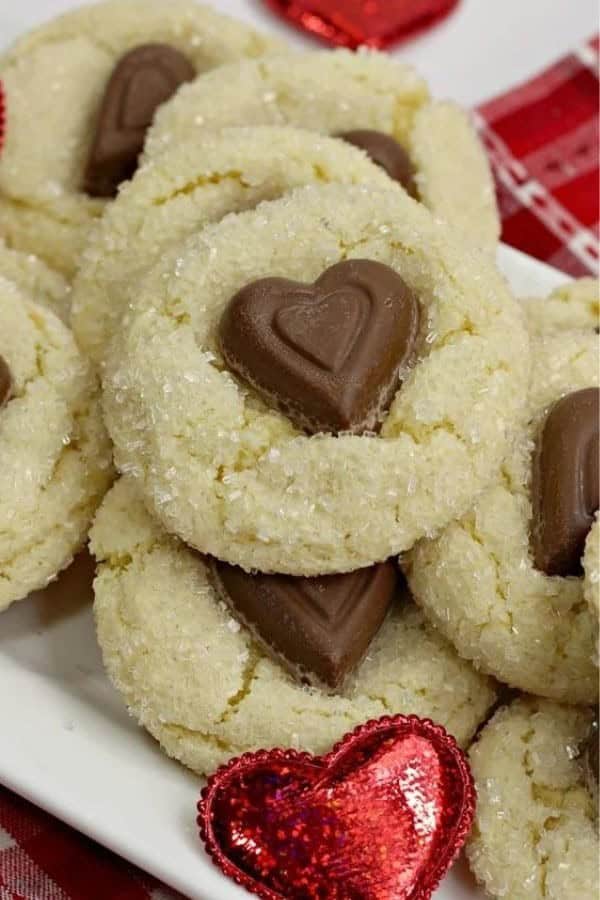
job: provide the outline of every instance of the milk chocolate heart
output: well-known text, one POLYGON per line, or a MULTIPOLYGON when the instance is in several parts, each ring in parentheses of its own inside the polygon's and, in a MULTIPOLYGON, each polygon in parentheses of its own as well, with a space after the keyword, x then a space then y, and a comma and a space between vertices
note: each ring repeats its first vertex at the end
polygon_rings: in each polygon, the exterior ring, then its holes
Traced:
POLYGON ((131 177, 137 168, 139 156, 143 148, 146 132, 158 107, 172 96, 181 84, 194 78, 196 73, 192 65, 183 54, 168 45, 149 44, 139 46, 127 53, 117 64, 108 83, 100 111, 96 133, 89 156, 84 178, 84 192, 93 197, 114 197, 121 183, 131 177))
POLYGON ((532 482, 532 549, 536 567, 549 575, 581 575, 581 560, 586 539, 599 506, 599 413, 600 391, 596 388, 588 388, 565 396, 552 407, 544 423, 534 459, 532 482))
POLYGON ((466 757, 442 727, 413 716, 395 716, 369 722, 345 737, 330 753, 320 758, 290 750, 276 750, 247 753, 219 769, 209 780, 198 806, 200 834, 211 857, 224 873, 251 892, 268 900, 428 900, 464 844, 472 824, 475 806, 475 789, 466 757))
POLYGON ((430 26, 451 12, 459 0, 263 0, 267 5, 292 24, 316 36, 330 44, 354 48, 364 45, 377 48, 384 48, 405 39, 411 35, 430 26))
POLYGON ((244 287, 228 304, 220 323, 220 338, 223 355, 229 366, 281 409, 290 419, 310 433, 325 432, 362 432, 376 428, 399 387, 402 371, 413 357, 419 329, 420 306, 413 292, 394 270, 378 262, 367 260, 348 260, 332 266, 312 286, 279 278, 266 278, 244 287))
POLYGON ((391 178, 400 183, 411 196, 418 200, 418 193, 415 178, 415 171, 408 152, 391 136, 375 130, 360 129, 341 133, 336 136, 365 151, 374 162, 386 171, 391 178))
POLYGON ((394 564, 389 562, 347 574, 310 578, 245 573, 242 569, 214 560, 213 573, 219 591, 236 615, 257 635, 268 651, 281 661, 281 656, 295 674, 311 682, 316 681, 334 689, 339 688, 348 674, 362 659, 384 620, 395 594, 397 574, 394 564))

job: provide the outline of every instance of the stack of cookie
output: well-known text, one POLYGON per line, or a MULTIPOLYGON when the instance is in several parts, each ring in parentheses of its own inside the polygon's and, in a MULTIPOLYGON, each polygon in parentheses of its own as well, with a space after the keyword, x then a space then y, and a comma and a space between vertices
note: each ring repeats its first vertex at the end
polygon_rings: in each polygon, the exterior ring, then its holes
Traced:
POLYGON ((95 517, 90 544, 97 561, 95 613, 106 669, 133 714, 170 755, 202 775, 243 750, 284 745, 322 753, 354 725, 389 713, 414 713, 442 723, 466 748, 507 686, 529 694, 496 713, 471 752, 481 800, 470 855, 474 871, 494 897, 589 897, 595 882, 592 711, 597 700, 598 526, 591 527, 598 504, 598 288, 588 279, 542 301, 516 301, 494 264, 499 228, 491 174, 466 114, 453 104, 431 101, 425 83, 410 69, 376 53, 295 53, 187 0, 115 0, 72 13, 25 37, 0 62, 8 120, 0 164, 0 230, 12 250, 0 249, 0 290, 12 324, 0 346, 6 369, 2 421, 22 450, 7 452, 2 569, 14 600, 55 576, 81 544, 111 477, 109 432, 118 476, 95 517), (68 320, 75 338, 44 303, 68 320))

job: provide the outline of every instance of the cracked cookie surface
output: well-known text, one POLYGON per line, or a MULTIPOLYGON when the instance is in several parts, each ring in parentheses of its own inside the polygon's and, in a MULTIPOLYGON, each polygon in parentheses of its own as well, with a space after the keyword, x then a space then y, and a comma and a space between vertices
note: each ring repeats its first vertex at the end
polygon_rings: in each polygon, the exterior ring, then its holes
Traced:
POLYGON ((532 698, 524 698, 500 710, 485 727, 469 754, 478 794, 478 802, 474 829, 466 851, 472 869, 491 897, 515 900, 581 900, 598 896, 598 853, 597 810, 586 784, 582 760, 578 756, 581 743, 586 740, 593 713, 532 698))
MULTIPOLYGON (((594 703, 598 696, 598 673, 596 665, 597 622, 583 596, 597 588, 590 570, 581 577, 550 576, 535 568, 530 549, 532 450, 549 406, 568 393, 599 384, 598 359, 599 339, 594 329, 595 313, 585 301, 586 314, 582 319, 581 292, 574 288, 565 299, 552 294, 549 328, 536 331, 532 338, 533 369, 528 401, 528 424, 518 429, 513 447, 494 486, 487 491, 468 514, 445 529, 437 539, 419 543, 408 557, 406 570, 414 597, 441 632, 455 644, 459 654, 490 674, 516 688, 564 702, 594 703), (561 309, 569 295, 576 302, 576 322, 583 327, 568 330, 550 325, 556 318, 553 303, 560 303, 559 321, 565 320, 561 309)), ((542 322, 544 301, 540 301, 542 309, 536 315, 537 322, 542 322)))
POLYGON ((342 141, 288 127, 233 128, 206 134, 180 144, 144 165, 105 212, 82 257, 81 268, 74 283, 72 324, 79 346, 100 364, 107 344, 117 327, 127 303, 129 289, 136 287, 144 273, 170 248, 189 235, 199 232, 205 225, 218 221, 230 212, 252 208, 262 201, 276 198, 296 187, 311 183, 369 183, 379 188, 394 187, 388 176, 361 151, 342 141))
POLYGON ((430 717, 448 728, 464 746, 495 699, 493 683, 457 657, 453 649, 428 626, 419 611, 403 597, 383 625, 363 661, 342 693, 335 696, 300 685, 278 664, 263 654, 244 627, 234 620, 212 586, 202 557, 166 533, 148 514, 131 479, 123 478, 111 489, 97 515, 91 534, 91 548, 99 563, 95 585, 95 613, 99 640, 107 670, 135 718, 159 740, 165 751, 199 773, 209 772, 225 760, 246 750, 272 746, 293 746, 321 754, 352 727, 373 717, 401 712, 430 717))
POLYGON ((140 286, 131 309, 106 359, 104 409, 116 447, 117 466, 136 477, 146 501, 166 528, 200 550, 249 569, 311 575, 351 571, 410 548, 416 540, 464 512, 495 471, 505 453, 508 433, 524 402, 529 366, 528 339, 521 310, 485 254, 453 241, 448 229, 400 189, 381 192, 371 187, 330 185, 305 187, 251 211, 230 216, 183 242, 151 271, 140 286), (341 259, 372 259, 397 271, 420 299, 422 324, 416 364, 408 370, 377 435, 304 435, 281 413, 266 405, 254 390, 233 377, 221 357, 216 330, 227 302, 242 286, 262 277, 275 275, 308 282, 341 259))
POLYGON ((12 387, 7 404, 0 411, 0 611, 51 581, 72 559, 84 542, 90 521, 111 479, 110 444, 101 419, 99 387, 89 364, 79 353, 72 335, 54 314, 34 302, 15 284, 0 276, 0 354, 11 373, 12 387))
POLYGON ((63 322, 68 323, 70 317, 71 297, 71 291, 70 286, 64 277, 47 266, 43 261, 31 254, 23 253, 9 248, 0 237, 0 275, 17 286, 24 293, 36 302, 51 309, 63 322))
POLYGON ((567 283, 556 289, 546 298, 535 297, 524 299, 524 305, 531 334, 562 330, 594 330, 600 326, 600 283, 597 278, 585 277, 567 283))
POLYGON ((237 125, 286 124, 330 134, 363 129, 380 131, 395 138, 406 150, 412 163, 419 198, 438 217, 461 229, 474 243, 495 252, 500 232, 493 180, 485 154, 467 114, 452 102, 430 102, 426 85, 411 68, 377 52, 338 50, 272 57, 221 68, 184 86, 176 97, 159 111, 147 139, 145 154, 151 157, 182 141, 195 138, 207 130, 237 125))
POLYGON ((136 45, 165 42, 185 54, 198 73, 241 57, 255 57, 280 45, 237 22, 189 0, 110 0, 70 12, 23 36, 0 60, 0 73, 6 100, 6 136, 0 160, 0 231, 14 247, 38 254, 49 264, 69 276, 74 273, 90 222, 100 214, 105 202, 85 195, 81 188, 100 103, 112 71, 119 58, 136 45))

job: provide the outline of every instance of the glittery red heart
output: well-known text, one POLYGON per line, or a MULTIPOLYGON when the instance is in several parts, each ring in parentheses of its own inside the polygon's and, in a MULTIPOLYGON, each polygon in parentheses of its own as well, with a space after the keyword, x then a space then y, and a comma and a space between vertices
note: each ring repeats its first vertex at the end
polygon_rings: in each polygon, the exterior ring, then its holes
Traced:
POLYGON ((198 806, 200 832, 209 854, 225 874, 258 896, 270 900, 428 900, 466 840, 474 815, 475 791, 467 760, 452 737, 440 726, 413 716, 394 716, 372 721, 351 732, 324 757, 280 749, 245 754, 220 768, 209 780, 198 806))
POLYGON ((290 23, 317 36, 329 44, 354 48, 364 45, 376 48, 384 48, 405 39, 416 32, 429 27, 449 13, 460 0, 264 0, 267 5, 290 23))

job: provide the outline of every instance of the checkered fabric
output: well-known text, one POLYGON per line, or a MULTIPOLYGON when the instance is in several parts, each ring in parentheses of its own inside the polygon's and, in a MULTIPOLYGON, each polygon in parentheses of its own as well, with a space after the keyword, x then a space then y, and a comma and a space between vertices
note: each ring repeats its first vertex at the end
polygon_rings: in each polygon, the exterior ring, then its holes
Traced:
POLYGON ((496 179, 499 204, 503 225, 503 241, 574 276, 598 274, 599 172, 599 42, 597 36, 527 83, 481 106, 475 114, 477 126, 490 158, 496 179))
POLYGON ((97 844, 8 791, 0 787, 0 900, 184 900, 180 896, 97 844))
MULTIPOLYGON (((494 168, 503 223, 504 241, 575 276, 598 272, 598 56, 599 46, 597 37, 529 82, 479 107, 474 117, 494 168)), ((0 900, 176 900, 177 895, 103 848, 0 787, 0 900)), ((3 116, 0 96, 0 133, 3 116)))

